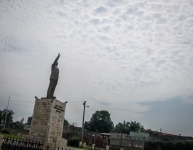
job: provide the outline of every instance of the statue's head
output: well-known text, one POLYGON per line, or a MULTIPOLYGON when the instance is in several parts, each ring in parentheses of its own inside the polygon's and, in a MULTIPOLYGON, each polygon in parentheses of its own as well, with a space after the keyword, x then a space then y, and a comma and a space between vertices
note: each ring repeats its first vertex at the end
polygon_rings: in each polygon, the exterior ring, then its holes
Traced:
POLYGON ((58 64, 58 62, 56 62, 56 67, 58 64))

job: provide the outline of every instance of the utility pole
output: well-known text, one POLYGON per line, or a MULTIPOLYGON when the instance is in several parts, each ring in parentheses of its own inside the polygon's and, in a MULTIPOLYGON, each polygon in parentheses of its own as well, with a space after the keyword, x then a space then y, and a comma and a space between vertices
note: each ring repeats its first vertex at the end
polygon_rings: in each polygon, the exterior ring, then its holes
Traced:
POLYGON ((5 128, 6 122, 8 110, 10 98, 10 97, 9 95, 8 103, 6 111, 6 114, 4 124, 4 130, 5 128))
POLYGON ((84 101, 83 106, 84 106, 83 113, 82 128, 82 138, 81 136, 82 143, 83 145, 83 140, 84 128, 84 122, 85 110, 86 101, 84 101))

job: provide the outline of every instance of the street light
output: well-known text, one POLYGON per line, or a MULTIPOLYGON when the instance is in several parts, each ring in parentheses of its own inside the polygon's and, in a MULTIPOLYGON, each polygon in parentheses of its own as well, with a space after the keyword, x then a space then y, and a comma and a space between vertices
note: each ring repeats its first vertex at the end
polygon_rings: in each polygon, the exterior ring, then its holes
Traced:
POLYGON ((8 111, 7 113, 9 105, 10 98, 9 96, 8 103, 6 113, 4 124, 4 130, 5 128, 7 115, 8 111))
POLYGON ((84 129, 84 124, 85 110, 85 106, 88 107, 90 106, 86 106, 86 102, 85 100, 83 104, 84 108, 83 111, 83 115, 82 128, 82 138, 81 136, 82 143, 83 145, 83 141, 84 129))
MULTIPOLYGON (((69 102, 67 101, 63 103, 65 104, 64 108, 64 119, 65 121, 65 117, 66 105, 66 104, 69 102)), ((63 125, 64 127, 64 122, 63 125)))
POLYGON ((66 102, 62 102, 65 104, 64 110, 66 110, 66 105, 68 102, 67 100, 66 102))

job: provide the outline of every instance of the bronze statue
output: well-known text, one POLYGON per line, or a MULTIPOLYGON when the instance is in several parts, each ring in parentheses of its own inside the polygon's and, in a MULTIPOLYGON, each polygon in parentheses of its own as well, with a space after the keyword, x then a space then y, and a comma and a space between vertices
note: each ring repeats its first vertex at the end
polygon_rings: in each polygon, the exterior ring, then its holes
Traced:
POLYGON ((58 64, 58 62, 57 62, 60 56, 60 52, 57 57, 51 67, 51 71, 50 82, 47 92, 47 98, 56 98, 52 95, 54 95, 54 92, 58 81, 59 75, 59 70, 57 66, 58 64))

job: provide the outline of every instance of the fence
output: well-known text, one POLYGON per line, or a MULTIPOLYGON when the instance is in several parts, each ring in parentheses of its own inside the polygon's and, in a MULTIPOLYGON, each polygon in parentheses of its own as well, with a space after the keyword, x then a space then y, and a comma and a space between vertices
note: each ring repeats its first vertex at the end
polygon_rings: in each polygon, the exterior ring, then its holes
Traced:
POLYGON ((133 150, 131 149, 140 150, 144 150, 144 141, 138 141, 132 140, 130 141, 125 139, 125 142, 122 138, 122 140, 121 144, 116 144, 117 142, 116 143, 114 138, 113 140, 111 139, 112 142, 115 142, 110 144, 110 145, 109 149, 112 150, 121 150, 119 149, 128 150, 133 150))
MULTIPOLYGON (((110 138, 108 134, 104 135, 106 134, 95 135, 91 133, 92 134, 87 134, 83 136, 83 142, 87 144, 85 145, 92 147, 93 143, 95 145, 94 148, 96 150, 107 149, 105 148, 112 150, 118 150, 122 149, 127 150, 133 149, 137 150, 143 150, 144 148, 144 141, 132 140, 130 136, 129 136, 122 138, 115 136, 110 138)), ((74 133, 63 133, 63 138, 65 137, 67 139, 73 136, 80 136, 80 134, 74 133)))
POLYGON ((38 142, 36 141, 24 140, 12 139, 8 138, 4 138, 3 143, 2 141, 1 149, 4 150, 42 150, 43 148, 43 143, 38 142))

